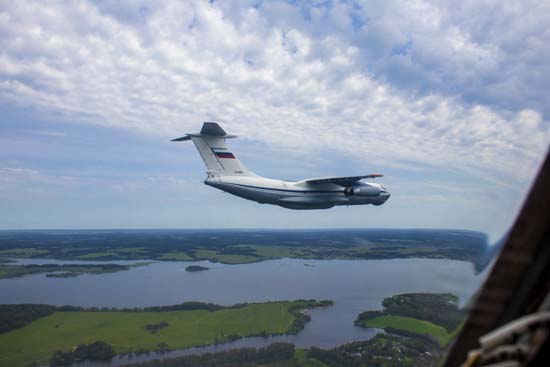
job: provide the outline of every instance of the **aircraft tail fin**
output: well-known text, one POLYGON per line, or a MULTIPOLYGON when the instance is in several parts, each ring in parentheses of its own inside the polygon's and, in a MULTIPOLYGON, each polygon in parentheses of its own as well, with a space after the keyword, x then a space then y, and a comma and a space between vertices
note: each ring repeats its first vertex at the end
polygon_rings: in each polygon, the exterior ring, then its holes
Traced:
POLYGON ((184 141, 191 140, 195 145, 208 170, 208 174, 213 174, 233 176, 254 176, 255 174, 246 168, 229 148, 224 140, 231 138, 236 138, 236 136, 227 134, 220 125, 214 122, 204 122, 200 133, 193 133, 187 134, 183 137, 171 140, 174 141, 184 141))

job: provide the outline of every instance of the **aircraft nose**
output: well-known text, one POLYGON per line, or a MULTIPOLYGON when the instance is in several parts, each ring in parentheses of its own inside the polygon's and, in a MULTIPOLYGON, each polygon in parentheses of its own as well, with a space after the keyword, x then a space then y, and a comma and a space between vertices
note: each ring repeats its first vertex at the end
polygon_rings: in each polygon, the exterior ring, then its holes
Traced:
POLYGON ((382 191, 380 195, 384 198, 384 201, 387 201, 391 195, 390 194, 388 191, 382 191))

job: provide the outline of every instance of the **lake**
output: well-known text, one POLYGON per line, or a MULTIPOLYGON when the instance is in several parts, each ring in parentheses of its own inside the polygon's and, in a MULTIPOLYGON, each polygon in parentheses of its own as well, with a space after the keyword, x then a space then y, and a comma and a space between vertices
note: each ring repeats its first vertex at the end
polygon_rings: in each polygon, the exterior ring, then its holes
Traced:
MULTIPOLYGON (((45 304, 108 307, 139 307, 176 304, 186 301, 198 301, 229 305, 242 302, 258 302, 270 300, 319 299, 332 299, 335 303, 333 307, 310 310, 311 321, 298 335, 264 338, 249 338, 211 347, 171 352, 170 356, 209 351, 214 351, 243 346, 263 346, 275 341, 284 341, 292 343, 299 347, 331 347, 355 340, 367 340, 378 331, 354 327, 353 322, 359 313, 365 310, 381 309, 381 301, 385 298, 399 293, 422 292, 452 293, 459 297, 460 304, 464 305, 480 285, 486 273, 476 274, 471 263, 451 260, 414 259, 364 260, 316 260, 282 259, 249 264, 229 265, 204 261, 186 262, 159 262, 121 272, 95 275, 83 275, 72 278, 48 278, 44 275, 34 275, 21 278, 0 280, 1 303, 41 303, 45 304), (185 272, 185 266, 198 265, 209 267, 209 271, 185 272)), ((25 259, 17 263, 89 263, 93 262, 25 259)), ((110 365, 128 363, 129 359, 116 357, 110 365)), ((131 358, 132 362, 155 358, 151 355, 131 358)), ((113 263, 134 263, 129 261, 113 261, 113 263)), ((104 364, 86 364, 97 366, 104 364)))

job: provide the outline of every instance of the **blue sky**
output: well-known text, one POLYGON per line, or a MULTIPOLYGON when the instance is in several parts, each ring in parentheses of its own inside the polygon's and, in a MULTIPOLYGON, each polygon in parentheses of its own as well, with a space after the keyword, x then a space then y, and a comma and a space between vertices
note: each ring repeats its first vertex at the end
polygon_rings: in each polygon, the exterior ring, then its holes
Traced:
POLYGON ((0 3, 0 228, 175 228, 400 227, 481 229, 495 239, 512 223, 550 140, 550 5, 537 1, 486 2, 396 1, 213 1, 151 2, 132 0, 59 2, 23 1, 0 3), (332 175, 352 175, 380 172, 393 197, 383 206, 346 207, 320 211, 294 211, 245 201, 202 185, 205 169, 191 144, 172 143, 168 140, 199 129, 203 121, 218 121, 229 132, 241 136, 229 143, 249 168, 266 177, 292 179, 332 175))

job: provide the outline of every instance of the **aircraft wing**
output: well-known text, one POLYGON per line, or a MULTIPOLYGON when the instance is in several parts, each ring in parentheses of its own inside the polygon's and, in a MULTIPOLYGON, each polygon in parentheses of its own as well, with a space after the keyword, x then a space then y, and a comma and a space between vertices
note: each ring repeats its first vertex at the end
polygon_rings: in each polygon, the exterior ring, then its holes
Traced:
POLYGON ((368 175, 357 176, 341 177, 331 177, 317 178, 307 179, 300 182, 306 184, 322 184, 331 183, 339 185, 345 187, 350 186, 363 179, 381 177, 384 175, 378 174, 370 174, 368 175))

